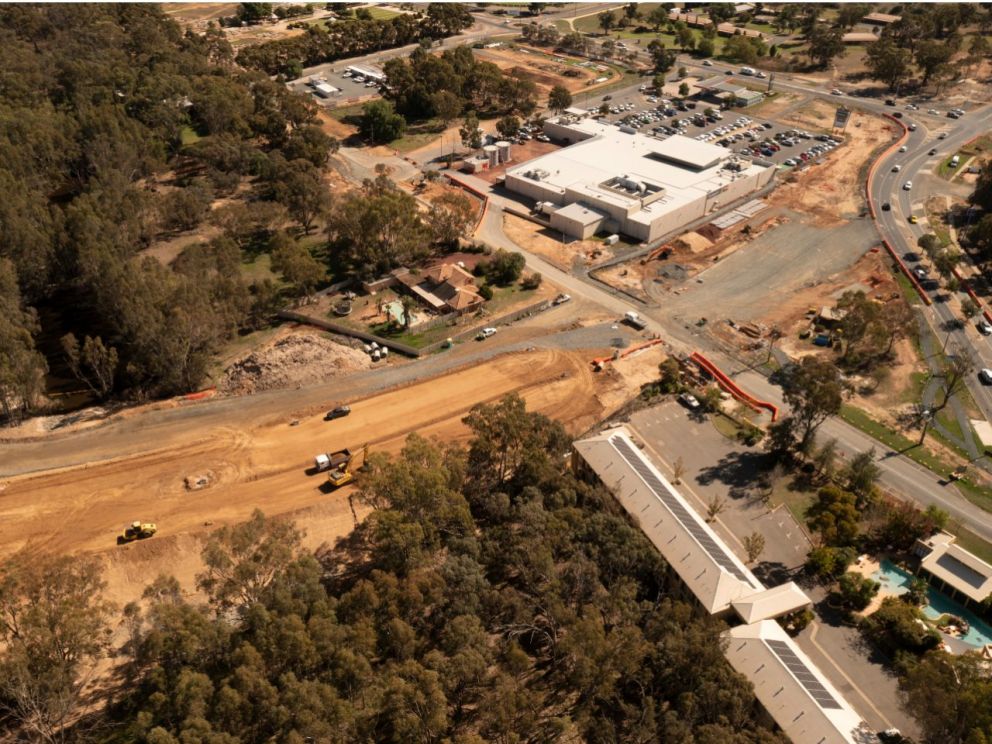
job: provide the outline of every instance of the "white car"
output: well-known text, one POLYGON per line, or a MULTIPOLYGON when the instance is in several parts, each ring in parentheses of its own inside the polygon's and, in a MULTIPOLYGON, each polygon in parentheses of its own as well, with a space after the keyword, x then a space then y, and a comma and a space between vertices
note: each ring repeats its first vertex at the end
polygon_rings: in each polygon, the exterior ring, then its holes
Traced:
POLYGON ((907 127, 909 131, 916 131, 917 127, 916 124, 910 123, 907 127))
POLYGON ((552 305, 560 305, 569 302, 571 299, 570 295, 566 294, 567 293, 562 293, 557 296, 553 301, 552 305))
POLYGON ((702 63, 703 66, 713 66, 713 62, 709 59, 705 59, 702 63))
POLYGON ((831 95, 839 96, 844 94, 842 92, 840 89, 835 88, 831 91, 831 95))
POLYGON ((906 181, 903 185, 903 190, 908 191, 912 189, 912 181, 906 181))
POLYGON ((696 397, 687 393, 683 393, 678 396, 678 401, 691 410, 695 410, 700 408, 700 403, 696 397))
POLYGON ((992 384, 992 370, 987 368, 983 368, 978 374, 979 380, 984 384, 988 385, 992 384))
POLYGON ((901 165, 897 164, 892 167, 892 172, 899 172, 901 169, 901 165))
POLYGON ((985 320, 981 320, 977 325, 979 332, 983 335, 992 335, 992 324, 985 320))
POLYGON ((898 152, 903 153, 907 152, 908 148, 904 145, 899 148, 898 152))
POLYGON ((481 330, 477 337, 479 340, 483 340, 492 336, 497 332, 497 329, 493 327, 486 327, 481 330))

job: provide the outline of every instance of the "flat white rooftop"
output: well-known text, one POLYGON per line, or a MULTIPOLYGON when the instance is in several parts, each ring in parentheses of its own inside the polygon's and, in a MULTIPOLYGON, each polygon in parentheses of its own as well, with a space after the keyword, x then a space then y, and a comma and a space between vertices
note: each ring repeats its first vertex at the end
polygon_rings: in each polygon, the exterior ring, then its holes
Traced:
POLYGON ((507 175, 538 181, 546 188, 563 195, 567 190, 581 191, 606 203, 627 205, 634 201, 633 197, 601 187, 604 183, 619 176, 664 189, 664 196, 631 215, 632 221, 649 223, 664 213, 718 191, 736 179, 759 174, 767 169, 737 156, 726 148, 678 135, 662 140, 637 133, 626 133, 612 125, 589 118, 562 124, 584 140, 509 169, 507 175), (731 160, 739 164, 739 171, 725 167, 731 160))
POLYGON ((589 225, 599 220, 604 219, 605 215, 578 202, 576 202, 555 211, 556 214, 584 225, 589 225))

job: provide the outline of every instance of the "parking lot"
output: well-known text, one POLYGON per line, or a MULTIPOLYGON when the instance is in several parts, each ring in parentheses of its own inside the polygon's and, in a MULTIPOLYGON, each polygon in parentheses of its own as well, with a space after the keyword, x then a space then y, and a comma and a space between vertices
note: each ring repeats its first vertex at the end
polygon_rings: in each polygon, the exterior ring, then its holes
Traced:
POLYGON ((351 75, 345 76, 347 66, 343 65, 336 70, 328 69, 318 76, 303 77, 289 84, 290 88, 297 92, 313 95, 314 99, 319 103, 333 108, 343 103, 347 100, 373 95, 379 95, 380 91, 378 85, 363 78, 357 79, 351 75), (339 91, 327 96, 318 95, 313 86, 318 81, 325 82, 339 91))
POLYGON ((650 95, 647 89, 619 100, 607 96, 599 103, 606 103, 611 109, 603 118, 620 127, 628 127, 633 131, 663 139, 676 134, 727 147, 743 155, 768 160, 783 168, 798 167, 805 163, 812 163, 841 144, 841 136, 830 137, 751 116, 745 112, 720 110, 719 106, 701 101, 667 99, 650 95))

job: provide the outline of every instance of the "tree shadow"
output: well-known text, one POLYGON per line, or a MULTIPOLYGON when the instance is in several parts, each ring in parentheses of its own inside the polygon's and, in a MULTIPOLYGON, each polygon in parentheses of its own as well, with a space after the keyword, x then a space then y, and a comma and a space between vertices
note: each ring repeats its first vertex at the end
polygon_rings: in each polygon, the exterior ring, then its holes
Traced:
POLYGON ((726 455, 715 464, 702 470, 696 477, 696 482, 702 485, 709 485, 716 482, 728 486, 728 496, 735 499, 753 499, 755 491, 765 485, 764 476, 774 464, 774 457, 768 453, 756 451, 736 451, 726 455))
POLYGON ((794 580, 794 576, 799 573, 802 569, 791 569, 781 562, 762 561, 752 568, 752 573, 766 586, 777 586, 790 581, 794 580))

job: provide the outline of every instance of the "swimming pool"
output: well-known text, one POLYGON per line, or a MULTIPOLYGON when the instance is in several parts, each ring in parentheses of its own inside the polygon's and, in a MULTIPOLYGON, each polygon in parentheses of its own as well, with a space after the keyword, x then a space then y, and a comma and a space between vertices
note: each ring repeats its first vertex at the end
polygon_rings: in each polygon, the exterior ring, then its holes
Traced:
MULTIPOLYGON (((992 642, 992 627, 962 605, 931 587, 928 591, 928 604, 921 608, 925 616, 934 620, 947 613, 960 617, 967 621, 970 627, 969 632, 960 638, 964 643, 979 648, 992 642)), ((872 574, 872 578, 883 586, 881 592, 896 595, 905 594, 914 576, 886 559, 881 562, 880 569, 872 574)))

